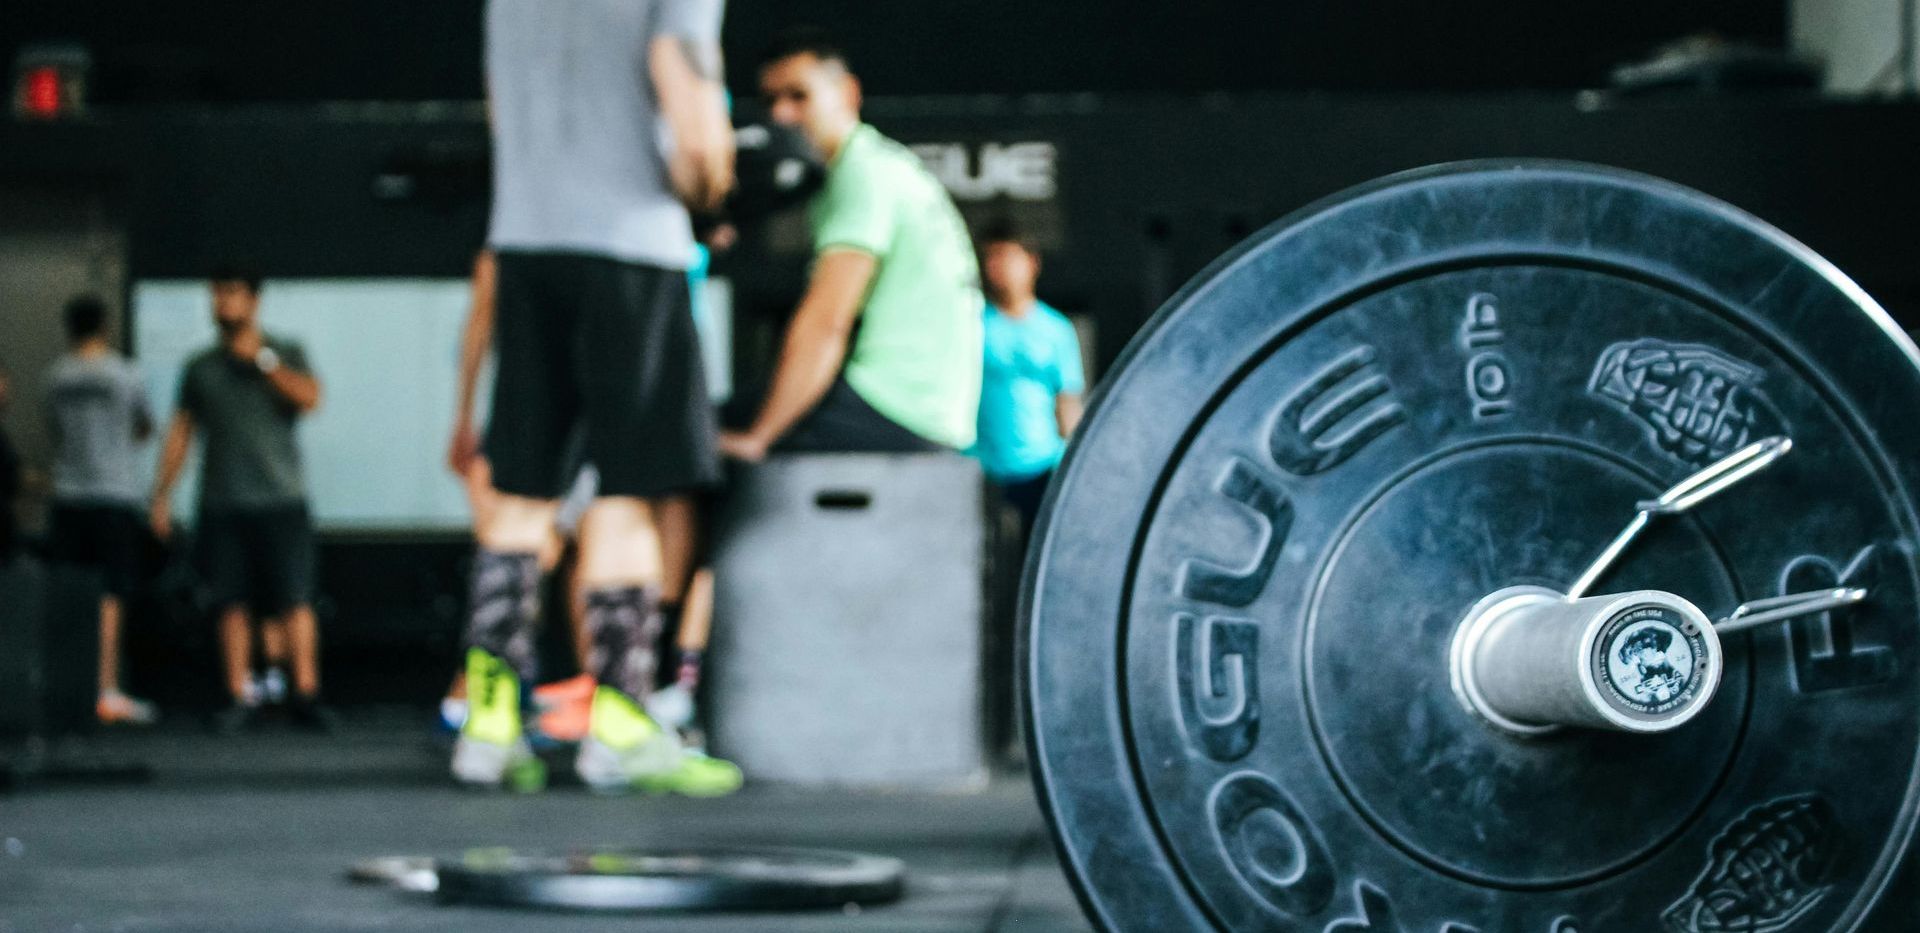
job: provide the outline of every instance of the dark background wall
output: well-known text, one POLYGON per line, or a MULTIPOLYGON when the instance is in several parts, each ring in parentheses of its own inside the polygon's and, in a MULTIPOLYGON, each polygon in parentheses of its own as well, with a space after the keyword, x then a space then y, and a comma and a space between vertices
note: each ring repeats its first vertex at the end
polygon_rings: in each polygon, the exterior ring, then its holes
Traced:
MULTIPOLYGON (((1682 35, 1709 32, 1777 47, 1786 44, 1787 0, 1616 0, 1576 4, 1529 0, 1153 0, 734 0, 728 4, 726 43, 735 93, 751 92, 751 61, 774 33, 798 20, 823 25, 839 33, 875 92, 893 95, 1064 92, 1177 92, 1271 90, 1452 90, 1579 87, 1601 84, 1609 67, 1682 35)), ((138 3, 121 0, 17 0, 0 19, 0 51, 30 40, 72 39, 92 47, 99 100, 108 102, 474 99, 481 95, 481 0, 209 0, 138 3)))
MULTIPOLYGON (((1828 256, 1911 325, 1920 320, 1920 265, 1911 260, 1920 208, 1909 141, 1920 137, 1920 105, 1796 94, 1686 95, 1595 102, 1572 91, 1604 84, 1609 67, 1683 35, 1708 31, 1773 47, 1786 45, 1786 0, 1632 0, 1577 4, 1516 0, 1239 0, 945 0, 733 0, 726 35, 735 92, 750 96, 753 56, 778 29, 802 19, 838 27, 871 92, 870 118, 897 139, 958 149, 970 174, 988 146, 1038 142, 1054 147, 1056 194, 1039 202, 966 201, 972 219, 1025 210, 1047 231, 1046 297, 1094 323, 1102 367, 1165 296, 1238 239, 1315 199, 1381 174, 1451 159, 1544 157, 1594 160, 1659 174, 1746 207, 1828 256)), ((480 0, 201 0, 195 3, 27 0, 0 13, 0 53, 27 41, 79 40, 94 52, 94 112, 81 122, 31 127, 0 116, 0 183, 17 189, 103 192, 124 244, 125 279, 202 275, 213 262, 240 255, 277 276, 460 276, 484 235, 489 150, 480 97, 480 0)), ((329 675, 342 699, 431 699, 454 658, 464 541, 334 538, 322 558, 329 675)), ((722 263, 736 286, 738 371, 749 395, 805 269, 793 236, 767 229, 722 263)), ((134 686, 152 692, 213 678, 141 679, 211 662, 210 630, 199 622, 176 629, 136 625, 134 686)))

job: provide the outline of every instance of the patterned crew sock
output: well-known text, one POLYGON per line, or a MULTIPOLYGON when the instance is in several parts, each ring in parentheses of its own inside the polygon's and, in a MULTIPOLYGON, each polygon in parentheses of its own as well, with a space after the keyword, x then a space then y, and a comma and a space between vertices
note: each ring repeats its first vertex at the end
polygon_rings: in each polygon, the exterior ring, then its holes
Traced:
POLYGON ((655 649, 663 623, 663 617, 656 593, 649 589, 629 586, 594 590, 587 594, 586 622, 591 640, 589 668, 599 684, 613 688, 636 702, 643 702, 653 689, 658 658, 655 649))
POLYGON ((498 553, 482 549, 476 556, 473 569, 467 647, 480 649, 504 661, 524 684, 536 683, 536 654, 534 648, 534 632, 538 618, 541 573, 536 555, 531 553, 498 553))

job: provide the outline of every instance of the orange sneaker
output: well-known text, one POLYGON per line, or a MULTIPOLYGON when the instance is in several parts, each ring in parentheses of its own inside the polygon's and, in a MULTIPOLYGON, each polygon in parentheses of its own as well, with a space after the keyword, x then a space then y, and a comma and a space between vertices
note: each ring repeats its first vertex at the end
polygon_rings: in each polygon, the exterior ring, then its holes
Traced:
POLYGON ((542 740, 561 743, 577 743, 588 733, 591 704, 596 684, 590 674, 581 674, 574 677, 542 685, 534 689, 533 704, 539 714, 536 721, 536 728, 542 740))
POLYGON ((592 693, 576 698, 569 697, 562 701, 547 706, 538 714, 537 727, 544 738, 555 742, 568 743, 579 743, 588 733, 591 721, 592 693))
POLYGON ((532 693, 535 707, 543 710, 571 704, 590 704, 596 683, 591 675, 583 673, 574 677, 537 686, 532 693))

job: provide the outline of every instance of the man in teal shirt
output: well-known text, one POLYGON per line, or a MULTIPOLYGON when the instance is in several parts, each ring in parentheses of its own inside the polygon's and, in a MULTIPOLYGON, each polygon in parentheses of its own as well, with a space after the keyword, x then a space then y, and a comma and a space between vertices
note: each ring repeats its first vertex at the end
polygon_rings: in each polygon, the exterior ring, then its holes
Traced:
POLYGON ((761 59, 760 83, 774 122, 799 128, 829 165, 826 183, 808 206, 816 256, 807 291, 790 325, 767 400, 748 430, 721 434, 721 450, 734 458, 755 462, 771 449, 903 452, 967 448, 973 443, 980 387, 982 331, 978 269, 964 221, 943 188, 910 151, 859 120, 861 90, 842 53, 816 32, 790 34, 761 59))
POLYGON ((1035 296, 1040 263, 1036 252, 1011 225, 1001 225, 983 236, 982 255, 988 301, 984 311, 984 365, 976 442, 973 451, 990 479, 1000 486, 1003 499, 1020 511, 1024 533, 1030 531, 1048 482, 1079 419, 1084 382, 1080 347, 1075 329, 1065 316, 1035 296))

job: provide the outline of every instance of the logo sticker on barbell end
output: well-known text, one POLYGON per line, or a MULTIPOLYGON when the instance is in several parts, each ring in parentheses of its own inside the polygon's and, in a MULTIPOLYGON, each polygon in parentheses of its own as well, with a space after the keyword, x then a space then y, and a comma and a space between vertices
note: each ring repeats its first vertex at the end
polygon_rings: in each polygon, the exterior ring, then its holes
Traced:
POLYGON ((1662 716, 1687 707, 1698 695, 1710 662, 1709 649, 1698 625, 1666 606, 1642 605, 1622 613, 1609 621, 1595 641, 1594 678, 1608 701, 1624 711, 1645 716, 1662 716))
POLYGON ((1743 933, 1779 933, 1809 914, 1832 886, 1828 882, 1840 851, 1835 810, 1827 800, 1814 794, 1781 798, 1749 809, 1717 836, 1708 846, 1709 863, 1685 895, 1662 915, 1668 929, 1677 933, 1717 933, 1734 930, 1743 933))
POLYGON ((1704 345, 1672 343, 1654 338, 1612 344, 1600 355, 1588 383, 1588 393, 1616 406, 1642 420, 1654 445, 1682 463, 1699 468, 1730 454, 1753 439, 1789 433, 1771 402, 1758 387, 1766 375, 1762 369, 1704 345))

